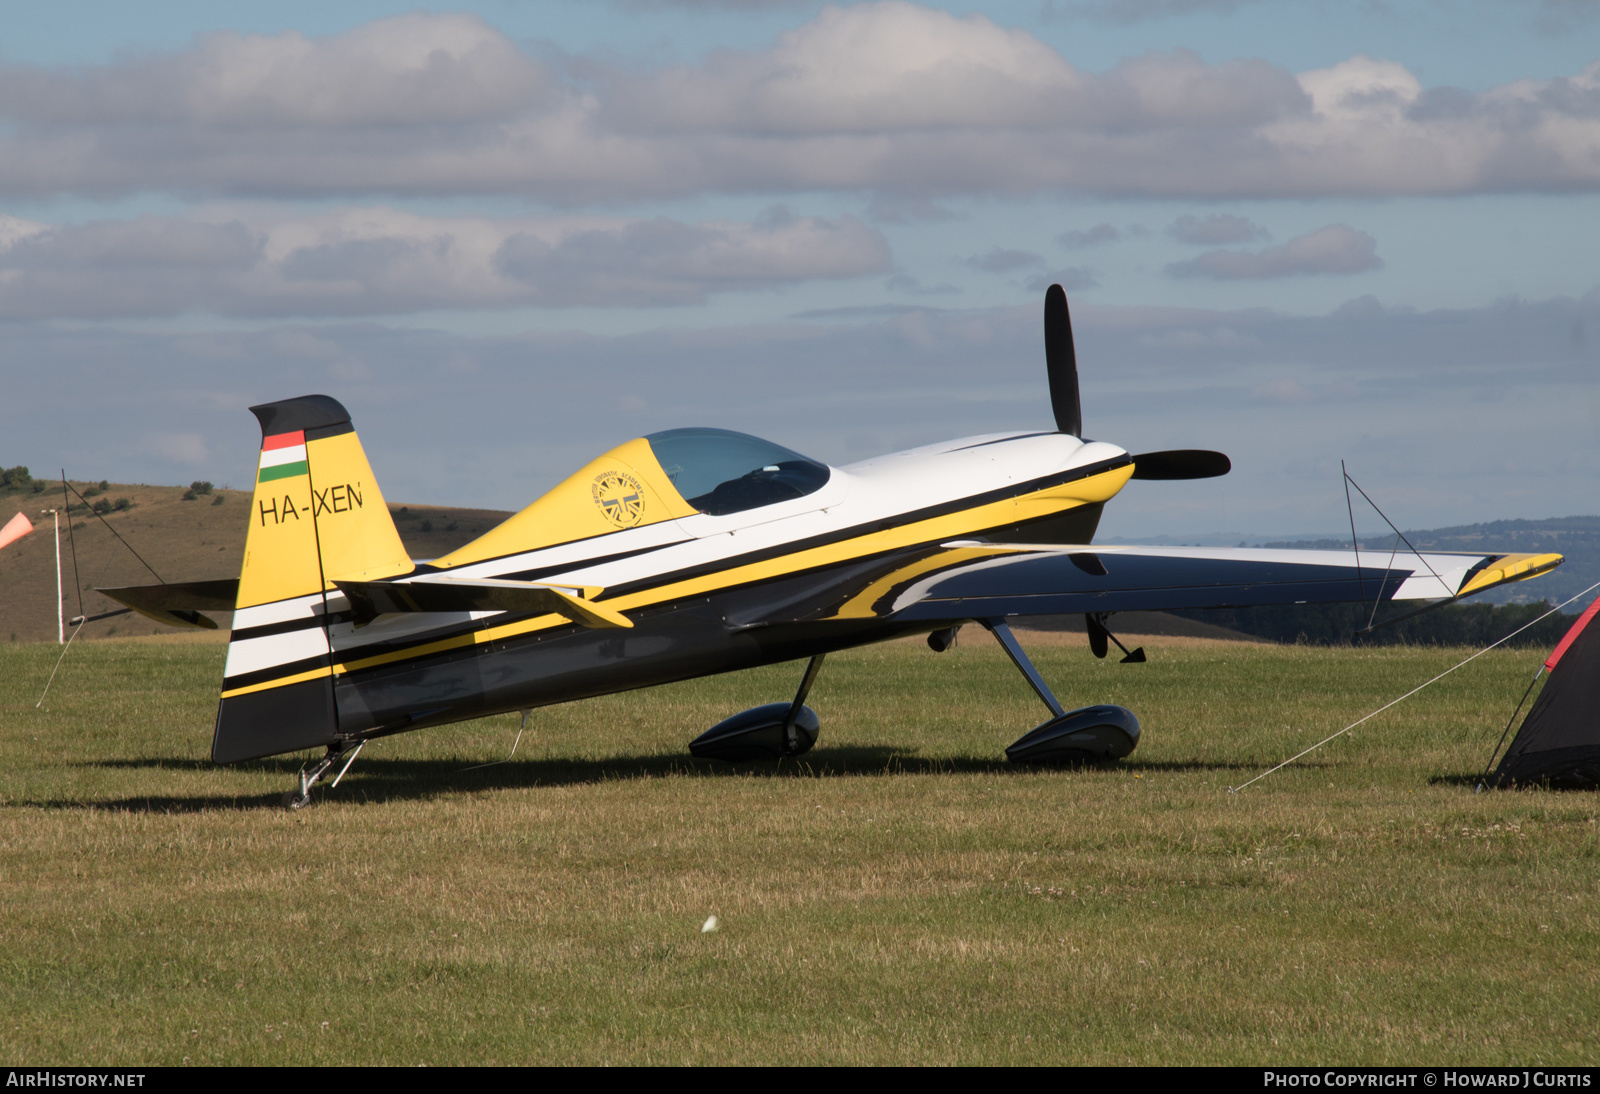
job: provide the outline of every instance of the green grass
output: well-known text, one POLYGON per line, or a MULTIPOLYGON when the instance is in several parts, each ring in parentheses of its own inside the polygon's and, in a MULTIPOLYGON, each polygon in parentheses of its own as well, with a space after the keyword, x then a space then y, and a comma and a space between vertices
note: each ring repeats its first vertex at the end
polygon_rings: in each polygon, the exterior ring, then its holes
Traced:
POLYGON ((1593 1063, 1600 1016, 1600 850, 1596 794, 1526 791, 1474 795, 1471 784, 1540 653, 1494 652, 1309 758, 1234 796, 1230 787, 1446 668, 1466 651, 1321 649, 1223 644, 1154 648, 1142 667, 1094 661, 1081 646, 1039 644, 1036 659, 1066 702, 1124 702, 1142 717, 1145 741, 1115 770, 1036 771, 1005 765, 1002 750, 1043 714, 999 649, 979 641, 938 657, 919 645, 895 644, 831 657, 811 699, 824 721, 820 746, 799 762, 731 767, 689 760, 685 741, 728 712, 788 695, 802 666, 783 666, 538 711, 513 763, 462 771, 506 755, 517 730, 514 716, 405 735, 369 745, 343 783, 300 814, 276 808, 299 759, 214 769, 206 760, 222 646, 112 640, 75 647, 41 712, 32 706, 59 650, 53 644, 0 646, 0 1055, 16 1063, 1318 1063, 1593 1063))

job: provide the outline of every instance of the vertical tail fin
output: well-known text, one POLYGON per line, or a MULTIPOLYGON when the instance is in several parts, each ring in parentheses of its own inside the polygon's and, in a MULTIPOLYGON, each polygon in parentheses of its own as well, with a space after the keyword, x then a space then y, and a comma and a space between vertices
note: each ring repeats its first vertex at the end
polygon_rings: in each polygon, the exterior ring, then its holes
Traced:
POLYGON ((328 396, 313 395, 250 408, 261 424, 263 440, 213 747, 215 761, 230 762, 334 743, 339 729, 333 694, 334 660, 328 636, 328 598, 337 594, 333 578, 379 579, 413 569, 344 406, 328 396))

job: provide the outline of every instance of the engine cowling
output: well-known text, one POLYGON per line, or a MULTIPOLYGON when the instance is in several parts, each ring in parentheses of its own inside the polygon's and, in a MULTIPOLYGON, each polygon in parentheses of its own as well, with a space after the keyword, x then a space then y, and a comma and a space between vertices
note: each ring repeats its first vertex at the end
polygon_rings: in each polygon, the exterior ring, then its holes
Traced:
POLYGON ((817 715, 807 706, 801 707, 791 728, 785 729, 792 703, 779 702, 748 709, 723 720, 690 743, 690 752, 694 757, 732 761, 772 760, 800 755, 810 750, 818 739, 820 724, 817 715))

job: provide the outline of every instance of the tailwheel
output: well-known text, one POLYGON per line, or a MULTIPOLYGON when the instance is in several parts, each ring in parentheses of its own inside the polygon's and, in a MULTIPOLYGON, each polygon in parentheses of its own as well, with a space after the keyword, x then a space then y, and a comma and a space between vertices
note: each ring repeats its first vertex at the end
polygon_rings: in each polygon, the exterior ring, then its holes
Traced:
POLYGON ((336 787, 355 760, 366 741, 362 741, 346 754, 347 743, 342 742, 329 746, 325 755, 314 765, 299 771, 297 788, 287 792, 281 798, 282 807, 289 811, 299 811, 310 804, 312 787, 342 758, 344 763, 329 789, 336 787))

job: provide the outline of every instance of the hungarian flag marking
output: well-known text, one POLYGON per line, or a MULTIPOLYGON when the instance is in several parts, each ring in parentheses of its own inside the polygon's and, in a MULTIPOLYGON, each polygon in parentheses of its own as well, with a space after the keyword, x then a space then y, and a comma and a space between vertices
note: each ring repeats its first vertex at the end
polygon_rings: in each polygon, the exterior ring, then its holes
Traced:
POLYGON ((259 468, 258 483, 309 474, 307 454, 303 430, 266 437, 263 442, 259 468))

